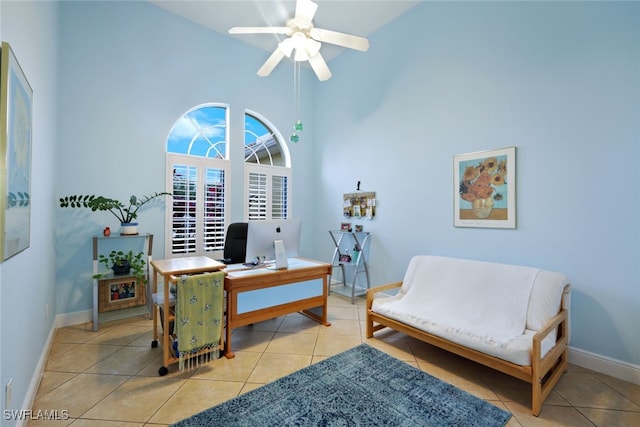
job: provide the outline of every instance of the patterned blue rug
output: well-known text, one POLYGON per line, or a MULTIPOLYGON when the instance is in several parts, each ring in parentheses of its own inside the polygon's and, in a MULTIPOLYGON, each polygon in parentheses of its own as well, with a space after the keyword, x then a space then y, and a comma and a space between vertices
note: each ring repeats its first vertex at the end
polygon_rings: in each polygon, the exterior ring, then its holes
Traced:
POLYGON ((355 348, 324 360, 181 421, 173 425, 177 427, 190 426, 371 426, 476 426, 481 427, 504 426, 511 416, 508 412, 503 410, 367 345, 363 344, 355 348))

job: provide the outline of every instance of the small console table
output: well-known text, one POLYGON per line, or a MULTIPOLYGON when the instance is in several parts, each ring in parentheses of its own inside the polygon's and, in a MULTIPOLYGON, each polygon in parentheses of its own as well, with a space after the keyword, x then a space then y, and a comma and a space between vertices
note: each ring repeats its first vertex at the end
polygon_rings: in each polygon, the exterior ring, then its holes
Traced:
POLYGON ((370 283, 368 267, 368 261, 369 243, 371 235, 369 232, 355 232, 339 230, 330 230, 329 232, 335 247, 331 263, 333 267, 339 267, 341 274, 341 280, 335 280, 332 275, 330 290, 345 296, 350 296, 352 305, 355 301, 355 297, 364 295, 370 287, 370 283), (358 275, 364 274, 365 285, 357 285, 358 275), (351 274, 351 281, 347 280, 349 273, 351 274))
POLYGON ((125 275, 115 275, 111 273, 105 274, 100 277, 96 277, 98 274, 98 262, 101 245, 109 243, 114 247, 119 246, 123 242, 129 249, 132 245, 132 239, 144 239, 144 247, 142 252, 146 253, 146 277, 149 278, 149 265, 152 259, 153 234, 142 234, 138 235, 112 235, 108 237, 99 236, 93 237, 93 331, 98 331, 99 325, 99 313, 107 311, 141 305, 145 305, 145 288, 143 283, 139 283, 134 275, 129 274, 125 275), (110 291, 112 287, 119 289, 118 298, 112 297, 110 291), (123 295, 126 299, 119 299, 123 295))

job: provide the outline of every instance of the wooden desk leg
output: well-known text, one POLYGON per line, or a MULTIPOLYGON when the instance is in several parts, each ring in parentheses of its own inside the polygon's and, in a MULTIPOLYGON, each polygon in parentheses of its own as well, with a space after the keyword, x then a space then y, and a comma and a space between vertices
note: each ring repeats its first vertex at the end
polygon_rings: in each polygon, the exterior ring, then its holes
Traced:
MULTIPOLYGON (((157 343, 158 335, 157 328, 158 324, 157 320, 158 314, 159 309, 152 300, 153 314, 153 338, 152 347, 157 347, 158 341, 157 343)), ((153 293, 157 293, 157 279, 158 273, 154 270, 154 275, 153 279, 151 297, 153 296, 153 293)))
POLYGON ((163 288, 164 286, 163 311, 164 309, 163 318, 163 365, 161 369, 164 368, 168 369, 169 362, 169 358, 171 350, 169 347, 169 311, 170 305, 169 301, 170 295, 168 276, 163 276, 163 288))
POLYGON ((227 291, 227 299, 226 316, 225 335, 224 354, 227 359, 230 359, 236 357, 232 351, 232 340, 231 336, 232 330, 232 311, 233 301, 235 298, 235 293, 231 291, 227 291))

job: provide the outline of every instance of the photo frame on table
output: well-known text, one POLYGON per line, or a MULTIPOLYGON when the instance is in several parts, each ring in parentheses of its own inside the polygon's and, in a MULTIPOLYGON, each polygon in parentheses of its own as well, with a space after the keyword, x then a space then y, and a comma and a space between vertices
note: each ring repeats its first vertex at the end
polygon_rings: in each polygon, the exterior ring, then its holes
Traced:
POLYGON ((0 176, 0 234, 3 239, 0 248, 0 261, 4 261, 29 247, 30 243, 31 193, 31 180, 33 92, 8 42, 2 42, 0 55, 0 160, 2 164, 0 176))
POLYGON ((504 228, 516 228, 516 146, 454 156, 453 166, 454 184, 454 226, 459 227, 504 228))

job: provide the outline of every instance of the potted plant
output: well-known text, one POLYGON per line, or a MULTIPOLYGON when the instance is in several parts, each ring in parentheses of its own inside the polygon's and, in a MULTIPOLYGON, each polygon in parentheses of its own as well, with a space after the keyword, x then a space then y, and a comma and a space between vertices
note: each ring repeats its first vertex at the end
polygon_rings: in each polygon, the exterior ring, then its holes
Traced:
MULTIPOLYGON (((108 269, 112 270, 114 275, 125 275, 130 274, 136 277, 137 283, 146 284, 146 278, 144 254, 142 251, 136 254, 135 255, 131 249, 127 252, 113 250, 106 256, 100 253, 98 260, 98 262, 103 264, 108 269)), ((93 277, 96 278, 100 278, 104 276, 104 274, 98 274, 93 277)))
POLYGON ((167 195, 172 196, 172 194, 167 192, 156 192, 139 198, 134 195, 130 196, 128 205, 117 200, 102 196, 90 195, 73 195, 60 198, 60 207, 67 208, 88 208, 94 211, 108 211, 118 219, 122 227, 121 232, 122 235, 133 235, 137 234, 137 227, 138 223, 133 221, 137 218, 137 213, 140 207, 158 197, 167 195))

